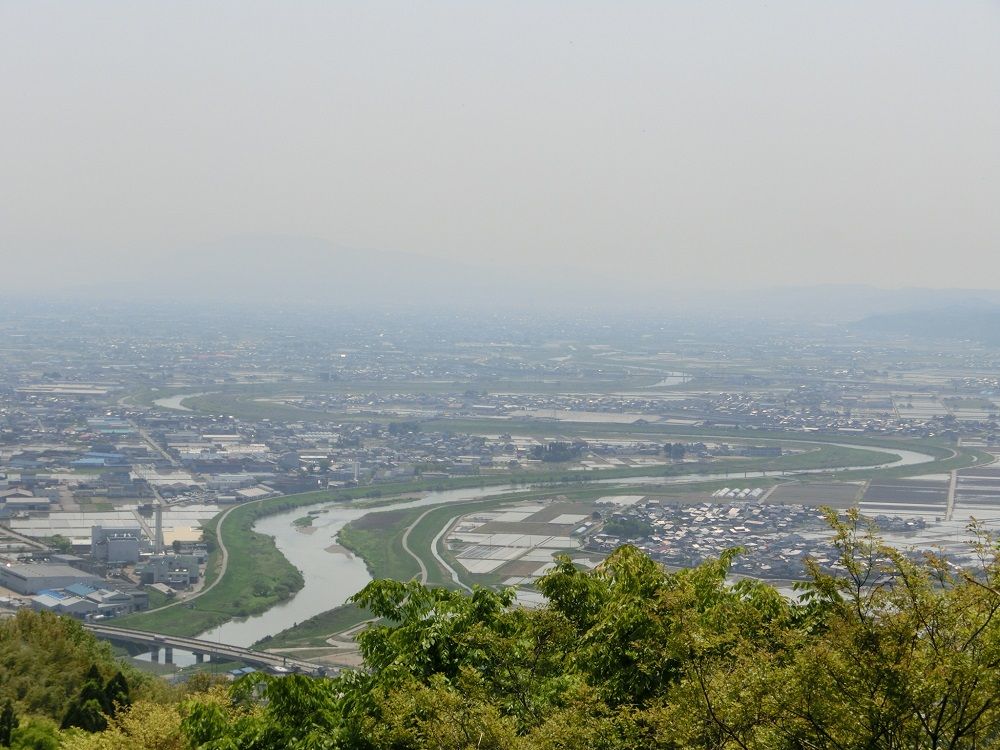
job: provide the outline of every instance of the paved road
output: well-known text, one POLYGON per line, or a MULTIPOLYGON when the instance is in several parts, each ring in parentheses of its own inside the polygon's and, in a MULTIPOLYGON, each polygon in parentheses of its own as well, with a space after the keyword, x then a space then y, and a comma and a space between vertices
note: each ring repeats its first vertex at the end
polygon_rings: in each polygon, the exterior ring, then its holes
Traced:
POLYGON ((134 420, 129 420, 131 424, 145 442, 173 466, 176 468, 181 468, 180 462, 170 454, 154 440, 150 436, 146 430, 138 425, 134 420))
MULTIPOLYGON (((429 582, 429 572, 423 559, 415 553, 409 545, 409 537, 412 530, 430 513, 441 508, 442 504, 431 507, 418 516, 406 529, 401 540, 402 547, 412 558, 416 560, 420 568, 420 582, 425 585, 429 582)), ((473 590, 463 583, 456 572, 438 552, 438 544, 444 534, 459 517, 455 516, 449 520, 431 542, 430 550, 436 561, 447 571, 454 582, 463 589, 471 592, 473 590)))
POLYGON ((453 581, 462 588, 471 593, 472 589, 461 581, 457 571, 438 553, 438 545, 441 539, 446 532, 459 517, 455 516, 448 521, 434 538, 431 543, 431 552, 438 563, 448 571, 453 581))
POLYGON ((420 583, 427 585, 429 578, 428 570, 422 558, 413 552, 408 543, 410 534, 414 527, 433 510, 437 509, 435 506, 425 511, 412 522, 406 529, 402 537, 401 543, 404 550, 418 563, 420 570, 420 583))
POLYGON ((947 497, 945 520, 950 521, 952 520, 954 511, 956 490, 957 486, 958 472, 954 470, 950 472, 949 485, 947 497))

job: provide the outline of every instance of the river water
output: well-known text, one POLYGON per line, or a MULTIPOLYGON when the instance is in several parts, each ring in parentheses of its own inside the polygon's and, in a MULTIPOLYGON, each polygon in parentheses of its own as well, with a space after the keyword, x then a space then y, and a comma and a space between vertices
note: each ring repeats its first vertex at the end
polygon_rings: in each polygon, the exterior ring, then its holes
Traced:
MULTIPOLYGON (((538 487, 509 484, 487 488, 472 488, 432 492, 420 498, 377 507, 365 507, 357 503, 337 502, 303 508, 263 518, 256 523, 254 530, 274 537, 277 548, 304 574, 304 587, 289 600, 253 617, 231 621, 197 636, 203 639, 247 647, 269 634, 275 634, 320 613, 341 605, 372 580, 364 561, 336 545, 336 535, 348 523, 370 513, 462 502, 520 491, 525 492, 538 487), (309 511, 326 511, 314 515, 313 532, 304 533, 291 523, 309 511)), ((743 472, 667 477, 637 477, 595 480, 600 483, 647 485, 681 484, 743 477, 743 472)), ((933 457, 919 452, 892 448, 891 452, 900 456, 899 460, 876 467, 845 467, 838 470, 912 465, 932 461, 933 457)), ((786 475, 814 473, 829 470, 795 470, 786 475)), ((764 476, 764 472, 747 472, 748 477, 764 476)))
MULTIPOLYGON (((721 473, 652 477, 635 477, 612 479, 590 480, 596 483, 611 483, 623 485, 664 485, 723 480, 780 476, 783 472, 773 470, 769 471, 726 472, 721 473)), ((785 476, 869 469, 879 469, 908 466, 934 461, 933 456, 915 451, 892 448, 870 448, 874 450, 899 456, 898 460, 870 466, 805 469, 797 469, 784 472, 785 476)), ((865 446, 826 443, 846 448, 865 448, 865 446)))
POLYGON ((182 402, 186 399, 206 395, 205 393, 184 393, 168 397, 160 398, 153 401, 154 404, 160 407, 175 410, 190 412, 194 411, 188 407, 184 406, 182 402))
POLYGON ((471 488, 427 493, 424 497, 376 507, 365 507, 356 503, 337 502, 303 508, 260 519, 253 528, 258 532, 274 537, 277 548, 303 573, 305 586, 290 599, 254 617, 230 621, 197 637, 242 646, 249 646, 267 635, 279 632, 322 612, 343 604, 372 580, 363 560, 336 545, 336 536, 347 523, 372 513, 460 502, 529 489, 523 485, 504 485, 487 488, 471 488), (315 515, 311 533, 305 533, 292 525, 293 521, 310 511, 325 511, 315 515))

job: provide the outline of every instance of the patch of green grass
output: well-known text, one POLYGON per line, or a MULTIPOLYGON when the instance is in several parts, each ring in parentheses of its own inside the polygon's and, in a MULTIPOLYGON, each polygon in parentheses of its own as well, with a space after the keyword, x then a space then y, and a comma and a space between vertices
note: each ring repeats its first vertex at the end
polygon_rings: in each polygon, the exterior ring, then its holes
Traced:
POLYGON ((816 449, 764 459, 743 459, 680 465, 681 473, 697 473, 701 472, 716 473, 726 472, 733 473, 756 471, 795 471, 809 469, 821 469, 851 466, 874 466, 899 460, 900 455, 863 448, 850 448, 839 445, 820 444, 816 449), (685 471, 687 466, 697 466, 696 472, 685 471))
POLYGON ((149 674, 156 675, 161 677, 174 674, 177 670, 176 665, 141 659, 130 658, 128 662, 131 666, 140 671, 149 674))
POLYGON ((316 615, 301 623, 295 625, 272 636, 268 636, 254 644, 253 648, 260 650, 275 648, 288 648, 326 645, 326 639, 362 623, 371 618, 369 614, 354 604, 346 604, 316 615))
POLYGON ((84 503, 79 504, 79 511, 84 513, 91 512, 103 512, 112 511, 116 508, 113 503, 105 501, 98 501, 100 502, 84 503))
POLYGON ((298 527, 312 527, 314 520, 314 516, 308 515, 295 519, 292 523, 292 525, 298 527))
POLYGON ((158 608, 167 604, 174 598, 156 589, 147 587, 143 589, 148 594, 149 600, 149 608, 152 609, 158 608))
POLYGON ((320 411, 305 409, 291 404, 258 400, 259 396, 224 393, 213 393, 200 396, 194 396, 184 399, 182 403, 187 408, 197 412, 205 412, 215 414, 224 414, 250 420, 295 421, 305 420, 316 421, 329 421, 335 419, 335 415, 320 411))
POLYGON ((996 404, 988 399, 979 397, 947 397, 941 400, 945 405, 951 409, 968 409, 989 411, 998 409, 996 404))
POLYGON ((420 569, 417 561, 403 549, 402 540, 406 528, 427 509, 416 508, 396 511, 385 511, 369 514, 346 525, 338 534, 338 542, 364 560, 373 577, 405 581, 419 575, 420 569))
MULTIPOLYGON (((813 479, 833 479, 845 481, 864 479, 886 479, 910 477, 918 477, 923 475, 944 473, 972 466, 985 464, 994 460, 991 454, 968 448, 957 448, 954 456, 950 455, 951 451, 943 451, 944 455, 932 462, 878 470, 866 469, 818 474, 814 475, 813 479)), ((925 445, 918 450, 930 452, 925 445)))

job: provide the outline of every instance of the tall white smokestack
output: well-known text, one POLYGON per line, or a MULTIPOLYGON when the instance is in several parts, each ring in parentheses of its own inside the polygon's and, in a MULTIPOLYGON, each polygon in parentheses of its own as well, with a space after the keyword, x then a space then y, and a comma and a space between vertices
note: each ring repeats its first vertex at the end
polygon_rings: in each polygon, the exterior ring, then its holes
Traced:
POLYGON ((162 554, 164 550, 164 545, 162 509, 162 502, 158 501, 155 506, 155 533, 154 550, 156 554, 162 554))

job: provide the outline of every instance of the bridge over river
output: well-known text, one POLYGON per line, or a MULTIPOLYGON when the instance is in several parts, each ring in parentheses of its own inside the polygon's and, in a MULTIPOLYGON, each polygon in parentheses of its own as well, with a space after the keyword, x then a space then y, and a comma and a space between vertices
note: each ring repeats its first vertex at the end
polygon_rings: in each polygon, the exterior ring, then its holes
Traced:
POLYGON ((314 663, 277 654, 262 652, 218 642, 108 626, 97 623, 83 623, 83 627, 97 637, 114 642, 140 645, 149 649, 153 661, 158 661, 162 650, 165 663, 173 663, 173 649, 194 653, 197 662, 202 662, 206 655, 213 661, 233 661, 276 672, 296 672, 320 676, 327 674, 327 669, 314 663))

